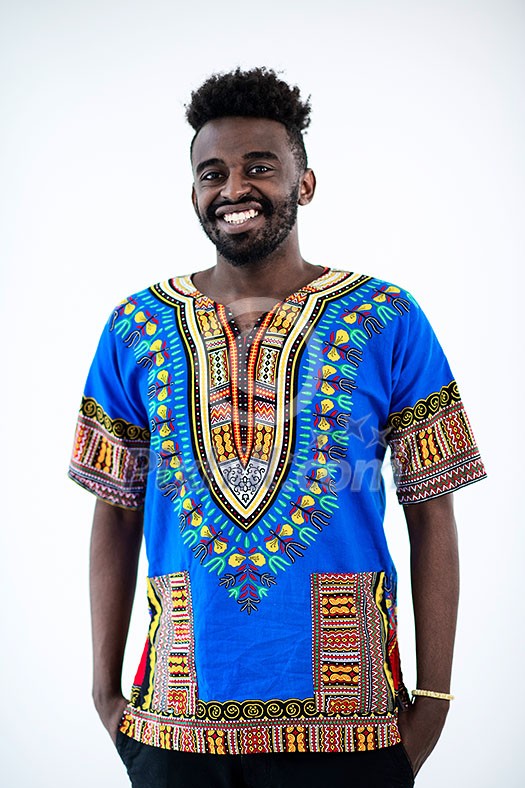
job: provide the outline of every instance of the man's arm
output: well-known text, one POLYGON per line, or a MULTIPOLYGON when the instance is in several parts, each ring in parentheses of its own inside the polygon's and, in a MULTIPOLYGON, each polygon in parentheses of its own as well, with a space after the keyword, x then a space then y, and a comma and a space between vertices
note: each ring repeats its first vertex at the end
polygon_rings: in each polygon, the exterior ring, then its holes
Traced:
MULTIPOLYGON (((453 511, 452 493, 429 501, 404 507, 411 547, 411 574, 416 636, 417 676, 417 688, 449 693, 459 594, 459 564, 456 526, 453 511)), ((449 707, 449 701, 418 696, 411 707, 400 715, 400 730, 403 742, 416 773, 436 745, 444 725, 449 707)))
POLYGON ((98 714, 115 743, 117 732, 117 727, 127 702, 122 693, 121 678, 123 660, 135 590, 139 555, 142 538, 143 515, 141 511, 128 510, 111 505, 99 499, 96 504, 93 522, 90 555, 90 589, 93 645, 93 698, 98 714))

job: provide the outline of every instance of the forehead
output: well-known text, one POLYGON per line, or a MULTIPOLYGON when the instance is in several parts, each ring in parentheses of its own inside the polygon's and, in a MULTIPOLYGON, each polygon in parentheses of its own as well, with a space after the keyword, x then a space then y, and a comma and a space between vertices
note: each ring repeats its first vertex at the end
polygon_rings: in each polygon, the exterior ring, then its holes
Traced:
POLYGON ((293 156, 286 128, 283 124, 277 121, 261 118, 227 117, 213 120, 205 124, 195 137, 192 152, 192 163, 195 168, 201 161, 213 158, 221 159, 225 161, 234 160, 254 151, 270 151, 279 157, 283 162, 293 156))

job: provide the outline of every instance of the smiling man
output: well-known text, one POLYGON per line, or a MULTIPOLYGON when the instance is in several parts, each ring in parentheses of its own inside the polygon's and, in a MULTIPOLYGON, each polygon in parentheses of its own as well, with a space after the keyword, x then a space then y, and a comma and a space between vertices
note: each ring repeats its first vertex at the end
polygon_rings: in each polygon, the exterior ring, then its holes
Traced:
POLYGON ((309 123, 309 103, 267 68, 211 76, 193 95, 186 115, 195 132, 191 152, 194 208, 204 231, 217 250, 212 268, 159 283, 122 301, 111 314, 92 365, 80 411, 69 475, 97 495, 91 553, 95 705, 128 770, 133 786, 304 786, 385 788, 410 785, 439 738, 448 710, 458 591, 457 545, 451 492, 485 475, 454 378, 429 323, 410 293, 367 275, 306 263, 298 245, 297 212, 315 196, 315 177, 307 162, 303 134, 309 123), (411 545, 418 684, 411 701, 402 681, 396 626, 396 575, 383 530, 385 495, 380 466, 390 446, 399 501, 404 505, 411 545), (121 695, 121 672, 143 533, 149 564, 147 590, 152 619, 130 698, 121 695))
POLYGON ((300 255, 297 240, 297 213, 299 204, 307 204, 313 195, 315 184, 313 172, 305 167, 305 158, 299 153, 294 155, 289 134, 281 122, 257 118, 235 117, 217 119, 207 122, 197 135, 192 148, 195 176, 193 196, 194 205, 204 230, 217 249, 219 256, 235 267, 261 263, 270 259, 287 240, 286 253, 282 249, 279 257, 283 258, 292 252, 289 236, 292 231, 296 243, 292 253, 299 261, 300 255), (206 158, 210 151, 219 155, 206 158), (258 188, 252 191, 251 183, 258 184, 258 188))

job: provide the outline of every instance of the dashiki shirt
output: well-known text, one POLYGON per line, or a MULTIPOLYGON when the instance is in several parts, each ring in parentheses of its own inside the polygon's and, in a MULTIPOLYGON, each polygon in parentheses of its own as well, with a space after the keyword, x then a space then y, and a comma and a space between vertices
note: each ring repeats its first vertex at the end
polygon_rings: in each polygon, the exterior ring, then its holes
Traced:
POLYGON ((262 315, 248 336, 242 336, 229 309, 197 291, 189 274, 155 285, 119 303, 106 325, 87 381, 79 416, 69 476, 108 503, 144 511, 144 529, 149 571, 147 587, 151 618, 144 650, 120 729, 124 734, 150 745, 190 752, 246 754, 276 752, 370 750, 398 743, 397 713, 406 691, 402 683, 396 632, 396 574, 384 535, 385 490, 380 467, 389 445, 400 503, 418 503, 472 483, 485 475, 458 389, 438 341, 421 309, 406 291, 371 277, 325 268, 321 275, 262 315))

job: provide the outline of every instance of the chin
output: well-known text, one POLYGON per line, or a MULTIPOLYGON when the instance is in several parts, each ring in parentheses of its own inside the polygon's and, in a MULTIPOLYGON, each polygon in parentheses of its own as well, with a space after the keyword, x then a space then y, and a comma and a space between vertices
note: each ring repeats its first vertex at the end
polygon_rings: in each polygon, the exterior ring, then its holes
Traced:
MULTIPOLYGON (((231 243, 223 243, 215 241, 215 245, 218 252, 224 259, 234 267, 256 266, 263 263, 281 247, 285 239, 282 238, 274 239, 269 242, 266 238, 263 242, 254 243, 244 249, 240 248, 233 248, 231 243)), ((244 239, 237 235, 240 247, 244 239)))

